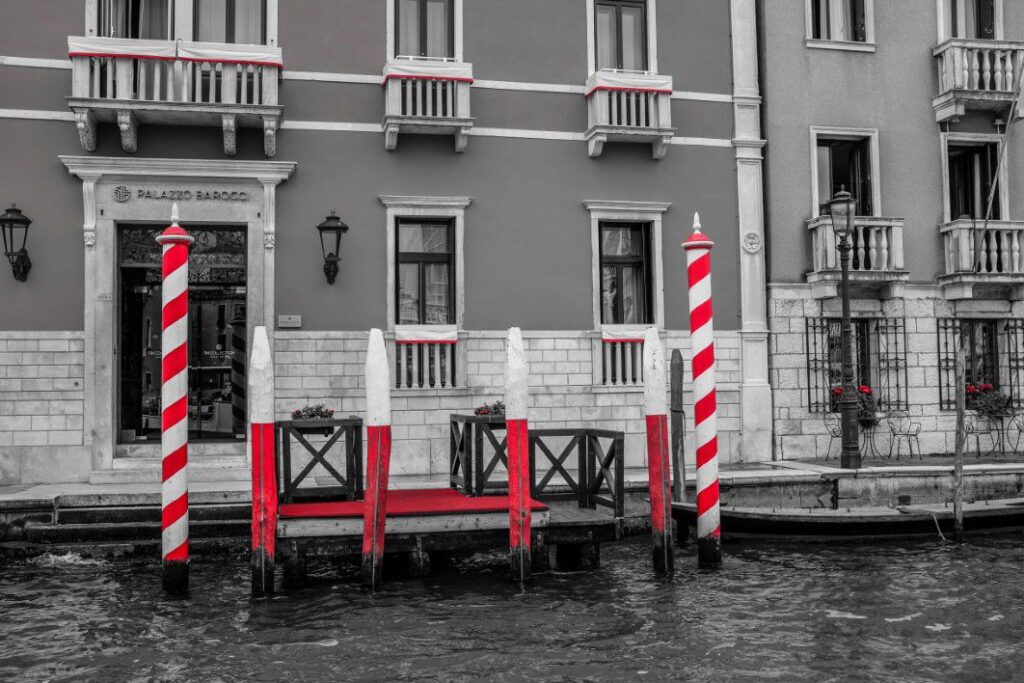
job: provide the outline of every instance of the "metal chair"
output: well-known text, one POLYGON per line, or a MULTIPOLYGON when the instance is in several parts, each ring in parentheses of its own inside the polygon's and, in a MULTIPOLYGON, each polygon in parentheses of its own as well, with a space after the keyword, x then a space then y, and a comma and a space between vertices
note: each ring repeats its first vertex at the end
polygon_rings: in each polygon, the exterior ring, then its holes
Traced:
POLYGON ((992 420, 985 416, 974 411, 968 411, 965 417, 965 426, 966 438, 974 437, 976 445, 976 457, 981 458, 982 454, 980 444, 980 436, 987 436, 991 442, 990 452, 996 448, 996 437, 992 420))
POLYGON ((838 414, 830 412, 826 412, 823 419, 828 433, 830 437, 830 440, 826 451, 825 460, 829 459, 833 443, 838 439, 841 441, 842 437, 842 428, 840 418, 838 414))
POLYGON ((1017 430, 1017 437, 1014 445, 1013 454, 1015 456, 1021 451, 1019 451, 1024 433, 1024 413, 1017 412, 1012 417, 1010 421, 1010 428, 1017 430))
POLYGON ((914 453, 914 448, 916 444, 918 459, 923 459, 919 442, 919 436, 921 429, 921 424, 911 420, 908 412, 899 410, 887 412, 886 419, 890 432, 890 444, 888 457, 892 458, 894 446, 896 451, 896 461, 900 458, 902 442, 906 442, 912 460, 914 453))

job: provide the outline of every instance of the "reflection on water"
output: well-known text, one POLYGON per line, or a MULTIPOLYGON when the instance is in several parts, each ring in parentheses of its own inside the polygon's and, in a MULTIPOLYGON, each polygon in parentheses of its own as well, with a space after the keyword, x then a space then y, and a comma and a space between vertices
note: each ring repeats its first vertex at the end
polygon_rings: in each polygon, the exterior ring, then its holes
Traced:
POLYGON ((603 569, 589 573, 540 575, 524 593, 508 582, 501 557, 477 558, 426 579, 393 580, 379 596, 369 595, 353 582, 350 570, 323 565, 314 586, 257 603, 248 599, 248 569, 243 563, 197 563, 193 569, 193 595, 185 601, 161 597, 157 565, 81 562, 74 556, 53 556, 29 563, 9 563, 0 568, 0 680, 211 681, 426 680, 709 680, 845 681, 1024 680, 1024 536, 985 539, 964 548, 930 543, 904 548, 892 545, 806 546, 728 545, 723 572, 697 573, 692 550, 679 551, 677 579, 669 585, 654 579, 643 539, 605 548, 603 569))

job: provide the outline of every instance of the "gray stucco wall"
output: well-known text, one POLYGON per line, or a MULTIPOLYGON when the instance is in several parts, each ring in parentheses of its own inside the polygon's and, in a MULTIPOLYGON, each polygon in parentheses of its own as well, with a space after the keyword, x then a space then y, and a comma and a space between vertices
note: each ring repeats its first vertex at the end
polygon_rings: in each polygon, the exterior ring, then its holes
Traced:
MULTIPOLYGON (((938 228, 943 216, 940 132, 931 104, 938 91, 932 52, 937 43, 936 5, 934 0, 914 0, 898 3, 875 0, 876 53, 863 53, 806 48, 805 43, 804 0, 773 0, 770 11, 761 6, 765 134, 769 144, 766 151, 767 213, 770 282, 800 282, 811 265, 810 242, 805 225, 811 211, 811 156, 809 126, 814 125, 879 129, 882 215, 905 218, 904 242, 907 268, 913 282, 932 282, 944 267, 938 228)), ((1019 198, 1024 182, 1020 160, 1024 155, 1024 144, 1019 136, 1010 149, 1011 218, 1020 218, 1024 206, 1019 198)), ((1006 39, 1024 39, 1024 5, 1006 1, 1006 39)), ((949 127, 950 131, 995 132, 989 114, 977 114, 949 127)))
POLYGON ((60 59, 67 56, 67 35, 84 35, 85 0, 4 0, 0 5, 0 53, 6 56, 13 56, 60 59))

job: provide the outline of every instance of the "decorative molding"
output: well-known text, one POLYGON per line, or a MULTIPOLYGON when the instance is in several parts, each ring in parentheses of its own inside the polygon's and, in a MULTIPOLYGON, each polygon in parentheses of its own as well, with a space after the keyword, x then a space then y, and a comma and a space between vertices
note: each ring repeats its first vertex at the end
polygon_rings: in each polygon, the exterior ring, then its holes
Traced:
POLYGON ((471 197, 408 196, 380 195, 379 200, 386 208, 400 210, 423 210, 446 209, 451 210, 464 209, 470 205, 473 201, 471 197))
POLYGON ((222 115, 223 141, 223 145, 224 153, 229 156, 235 156, 237 151, 236 133, 237 123, 236 115, 222 115))
POLYGON ((278 117, 268 116, 263 118, 264 140, 264 152, 267 157, 273 158, 276 154, 277 149, 276 134, 279 123, 278 117))
MULTIPOLYGON (((617 217, 609 214, 623 215, 627 214, 632 215, 663 214, 671 208, 672 202, 655 202, 620 200, 584 200, 583 205, 592 213, 598 212, 602 214, 601 218, 614 221, 617 217)), ((620 220, 647 220, 642 217, 636 218, 627 217, 620 220)))
POLYGON ((742 245, 745 252, 749 254, 754 255, 760 252, 762 248, 762 240, 760 235, 754 232, 747 232, 743 237, 742 245))
POLYGON ((235 179, 254 179, 261 182, 268 181, 280 182, 288 179, 298 166, 296 162, 226 160, 218 159, 184 159, 105 157, 58 155, 60 159, 72 174, 80 176, 88 174, 98 178, 105 175, 113 175, 133 177, 170 176, 177 177, 235 179))
POLYGON ((88 110, 75 111, 75 119, 81 145, 85 151, 91 152, 95 151, 97 142, 96 135, 96 121, 92 112, 88 110))
POLYGON ((265 249, 269 250, 273 250, 276 245, 276 235, 273 233, 264 233, 264 245, 265 249))

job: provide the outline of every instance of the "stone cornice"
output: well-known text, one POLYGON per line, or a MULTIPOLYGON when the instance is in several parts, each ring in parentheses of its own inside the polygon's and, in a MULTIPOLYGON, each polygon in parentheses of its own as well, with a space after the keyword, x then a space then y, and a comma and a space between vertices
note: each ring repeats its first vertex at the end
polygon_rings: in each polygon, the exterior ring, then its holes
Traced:
POLYGON ((59 155, 59 159, 72 174, 83 178, 98 179, 104 176, 136 177, 163 177, 235 179, 277 183, 287 180, 297 168, 297 162, 273 161, 244 161, 236 160, 105 157, 59 155))

